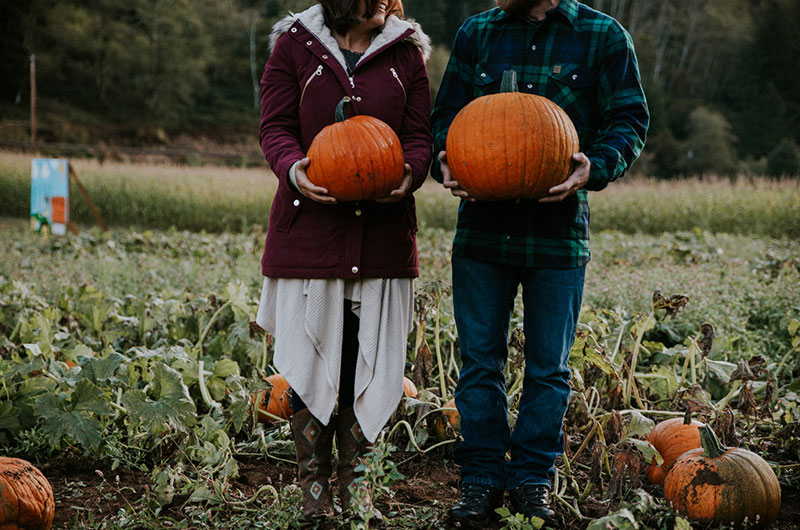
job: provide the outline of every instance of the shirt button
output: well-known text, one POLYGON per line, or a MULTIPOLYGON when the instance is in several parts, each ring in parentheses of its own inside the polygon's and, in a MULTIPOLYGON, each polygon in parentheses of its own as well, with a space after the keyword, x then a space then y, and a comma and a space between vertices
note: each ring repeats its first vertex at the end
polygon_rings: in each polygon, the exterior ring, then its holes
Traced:
POLYGON ((358 273, 359 269, 357 266, 353 266, 355 267, 351 267, 353 268, 351 269, 353 274, 354 274, 358 273))
POLYGON ((534 51, 537 49, 536 45, 532 45, 531 49, 534 51))
POLYGON ((328 55, 324 54, 323 53, 322 58, 326 60, 328 59, 328 55))
POLYGON ((358 210, 355 210, 355 214, 356 216, 360 216, 362 215, 362 211, 360 209, 356 209, 358 210))
POLYGON ((578 78, 577 74, 574 74, 572 77, 573 80, 576 80, 578 78))
POLYGON ((510 236, 506 236, 506 240, 510 240, 512 238, 510 236))
POLYGON ((533 85, 531 84, 527 84, 527 88, 530 89, 534 88, 533 87, 533 85))
POLYGON ((310 46, 311 44, 312 46, 312 41, 310 40, 305 43, 310 46))
POLYGON ((295 199, 293 202, 293 205, 296 207, 300 205, 300 203, 299 199, 295 199))
POLYGON ((291 28, 291 32, 294 33, 298 32, 297 31, 297 28, 291 28))
POLYGON ((483 78, 485 78, 487 74, 486 73, 482 73, 479 75, 483 78))

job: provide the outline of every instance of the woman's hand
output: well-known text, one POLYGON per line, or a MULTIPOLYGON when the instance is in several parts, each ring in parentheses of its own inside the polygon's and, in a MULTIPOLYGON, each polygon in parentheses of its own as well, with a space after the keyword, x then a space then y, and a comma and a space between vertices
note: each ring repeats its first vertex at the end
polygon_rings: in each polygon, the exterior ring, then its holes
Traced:
POLYGON ((406 164, 404 166, 404 174, 403 179, 399 187, 394 190, 386 197, 378 199, 375 199, 375 202, 385 204, 398 202, 404 198, 408 192, 411 184, 412 172, 410 165, 406 164))
POLYGON ((307 175, 306 170, 310 163, 310 159, 307 157, 297 162, 295 169, 295 178, 298 190, 301 194, 317 202, 325 204, 336 204, 337 200, 329 195, 327 189, 322 187, 317 186, 310 182, 307 175))
POLYGON ((553 187, 549 191, 549 195, 539 199, 539 202, 545 203, 550 202, 559 202, 572 195, 585 186, 589 179, 591 163, 587 156, 583 153, 577 153, 572 156, 572 160, 576 163, 575 168, 565 182, 553 187))
POLYGON ((453 179, 446 160, 446 151, 441 151, 438 156, 443 177, 443 186, 451 191, 451 195, 473 202, 477 201, 467 191, 462 188, 458 182, 453 179))

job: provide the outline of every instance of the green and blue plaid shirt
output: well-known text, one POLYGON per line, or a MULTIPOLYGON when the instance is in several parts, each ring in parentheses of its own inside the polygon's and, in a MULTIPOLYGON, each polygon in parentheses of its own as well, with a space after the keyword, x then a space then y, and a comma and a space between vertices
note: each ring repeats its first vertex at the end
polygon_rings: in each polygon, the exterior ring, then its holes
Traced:
MULTIPOLYGON (((513 69, 517 72, 520 91, 545 96, 563 108, 574 122, 582 150, 591 160, 590 178, 585 188, 559 203, 540 203, 534 200, 491 202, 461 202, 453 250, 455 255, 488 262, 538 268, 572 268, 585 265, 590 260, 588 190, 602 190, 611 182, 623 176, 642 150, 649 121, 649 114, 631 38, 617 21, 574 0, 561 0, 558 7, 548 12, 545 20, 539 21, 510 15, 496 8, 469 18, 458 31, 438 94, 433 115, 434 153, 445 150, 447 131, 457 112, 474 99, 484 95, 499 92, 503 71, 513 69)), ((436 156, 432 175, 441 182, 442 176, 436 156)))

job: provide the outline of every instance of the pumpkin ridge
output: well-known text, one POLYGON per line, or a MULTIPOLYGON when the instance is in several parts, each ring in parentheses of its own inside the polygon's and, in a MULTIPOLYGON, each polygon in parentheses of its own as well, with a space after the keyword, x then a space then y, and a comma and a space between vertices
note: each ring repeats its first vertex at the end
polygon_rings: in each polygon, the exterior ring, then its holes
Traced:
POLYGON ((361 196, 366 197, 371 196, 375 196, 376 190, 380 188, 376 182, 379 169, 377 166, 378 162, 383 162, 383 157, 372 157, 367 154, 373 150, 382 148, 377 137, 381 132, 367 120, 359 120, 358 123, 360 130, 357 138, 352 134, 348 135, 351 144, 351 148, 359 152, 358 159, 363 160, 365 165, 359 166, 360 176, 359 181, 361 188, 361 196), (368 150, 368 145, 371 146, 368 150))
MULTIPOLYGON (((758 499, 763 499, 765 492, 762 485, 756 483, 759 481, 748 481, 748 488, 745 495, 745 489, 727 487, 727 499, 728 503, 727 507, 727 518, 730 522, 747 517, 749 520, 751 514, 759 513, 760 506, 754 502, 753 489, 760 489, 756 495, 758 499)), ((740 452, 735 448, 730 448, 721 458, 726 458, 732 469, 727 480, 738 482, 744 477, 751 476, 748 472, 748 468, 753 469, 741 456, 740 452)))
POLYGON ((548 189, 542 191, 549 191, 549 188, 565 180, 569 176, 570 160, 572 153, 566 153, 569 146, 567 132, 562 115, 559 111, 561 107, 555 106, 550 106, 551 110, 553 114, 556 127, 555 135, 558 140, 559 144, 557 152, 566 154, 566 157, 559 157, 559 163, 557 173, 552 180, 548 189))
MULTIPOLYGON (((6 484, 2 491, 3 495, 2 497, 4 522, 9 522, 18 521, 20 513, 19 498, 13 483, 7 473, 4 470, 3 475, 4 475, 3 480, 6 484)), ((3 462, 4 459, 0 459, 0 464, 3 464, 16 467, 15 462, 3 462)))
MULTIPOLYGON (((336 136, 333 142, 335 156, 334 158, 338 163, 337 165, 345 164, 347 170, 342 180, 343 186, 339 192, 342 201, 349 201, 362 187, 360 180, 361 165, 357 150, 353 151, 352 136, 345 131, 343 127, 336 128, 336 136)), ((354 122, 349 125, 353 126, 358 122, 354 122)))
POLYGON ((760 479, 756 481, 750 481, 750 484, 756 483, 760 491, 755 497, 751 494, 747 495, 748 507, 744 515, 758 513, 765 514, 764 519, 777 518, 777 511, 773 514, 768 503, 764 502, 768 499, 777 497, 780 500, 780 494, 779 487, 777 493, 770 488, 774 483, 771 479, 772 471, 768 464, 762 460, 758 460, 748 459, 745 452, 738 450, 732 450, 731 452, 736 461, 745 472, 742 476, 749 476, 755 473, 760 479))
MULTIPOLYGON (((536 168, 535 178, 531 178, 531 183, 527 190, 527 196, 532 197, 536 195, 542 173, 544 171, 546 160, 546 154, 550 140, 548 133, 541 127, 537 127, 538 143, 536 146, 536 156, 534 165, 536 168)), ((542 100, 536 99, 533 102, 537 114, 546 114, 542 100)))
MULTIPOLYGON (((485 104, 486 100, 482 100, 480 108, 481 112, 481 119, 482 123, 487 124, 490 132, 489 140, 492 141, 494 134, 494 129, 493 122, 487 121, 489 114, 489 105, 485 104)), ((495 197, 498 175, 487 175, 486 180, 492 184, 491 189, 487 197, 488 199, 492 199, 495 197)), ((490 147, 489 147, 488 142, 481 142, 481 155, 485 165, 491 158, 491 152, 489 152, 490 147)))
MULTIPOLYGON (((517 163, 519 154, 516 141, 513 146, 509 145, 509 139, 506 133, 506 126, 497 132, 501 140, 498 149, 502 151, 503 156, 497 156, 498 159, 507 161, 503 165, 503 175, 505 182, 502 189, 508 190, 511 184, 510 173, 510 169, 512 165, 517 163)), ((516 125, 512 105, 503 105, 503 115, 501 123, 508 123, 509 120, 516 125)), ((511 100, 517 100, 516 94, 512 93, 508 93, 507 98, 511 100)), ((514 135, 517 141, 519 135, 514 135)))
POLYGON ((522 143, 521 160, 521 173, 522 177, 519 183, 519 188, 517 192, 517 196, 524 197, 528 182, 529 175, 528 168, 531 140, 528 135, 532 133, 528 130, 530 126, 528 118, 527 111, 530 106, 530 99, 527 95, 521 93, 519 97, 520 105, 523 109, 520 113, 522 122, 521 125, 521 130, 524 134, 519 135, 522 143))
MULTIPOLYGON (((555 170, 554 168, 547 169, 548 152, 554 150, 553 143, 558 140, 553 139, 553 132, 551 127, 541 128, 542 142, 540 146, 540 165, 537 173, 538 177, 534 187, 530 192, 532 198, 540 194, 542 189, 543 181, 547 174, 555 170)), ((539 112, 548 115, 548 117, 552 117, 550 110, 543 100, 539 100, 539 112)))

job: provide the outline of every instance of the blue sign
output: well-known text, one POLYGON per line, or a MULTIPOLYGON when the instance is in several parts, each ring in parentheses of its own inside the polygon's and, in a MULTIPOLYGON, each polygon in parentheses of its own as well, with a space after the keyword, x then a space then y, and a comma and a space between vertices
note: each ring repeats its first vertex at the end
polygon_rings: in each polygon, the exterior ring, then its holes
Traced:
POLYGON ((47 159, 33 158, 31 172, 31 224, 33 229, 38 232, 51 232, 57 235, 62 235, 66 233, 66 228, 69 218, 69 184, 68 161, 61 159, 47 159))

